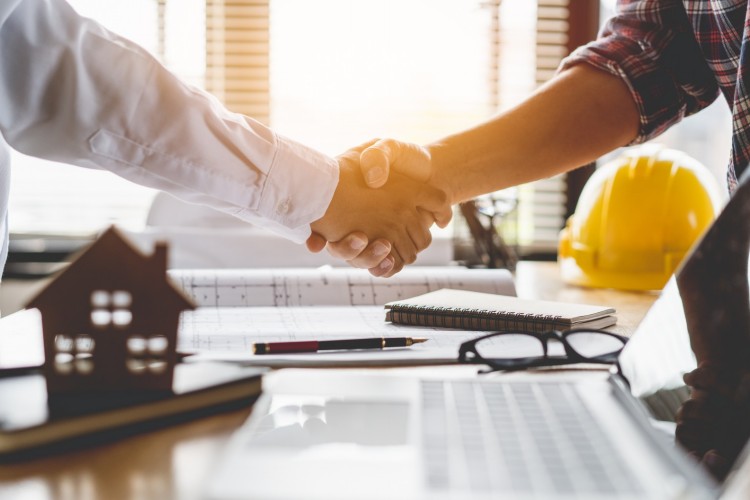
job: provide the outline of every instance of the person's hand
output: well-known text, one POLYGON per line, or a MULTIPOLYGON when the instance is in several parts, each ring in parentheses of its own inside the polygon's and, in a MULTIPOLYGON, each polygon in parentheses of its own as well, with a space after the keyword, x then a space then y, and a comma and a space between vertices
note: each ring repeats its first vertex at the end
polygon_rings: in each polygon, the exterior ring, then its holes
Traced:
MULTIPOLYGON (((325 216, 311 225, 313 231, 328 241, 338 241, 356 231, 362 231, 373 240, 373 253, 377 253, 378 238, 390 241, 392 245, 391 259, 395 262, 387 275, 391 275, 400 270, 404 265, 415 261, 417 252, 427 247, 431 241, 429 227, 435 219, 442 221, 450 210, 445 193, 397 173, 380 189, 370 189, 363 181, 359 167, 360 150, 356 148, 339 157, 340 169, 339 184, 325 216)), ((315 249, 321 246, 314 239, 308 241, 308 248, 315 249)))
MULTIPOLYGON (((413 179, 438 186, 429 151, 420 145, 398 141, 393 138, 380 139, 366 147, 360 156, 360 168, 366 183, 373 188, 379 188, 387 182, 392 170, 408 176, 413 179)), ((446 227, 452 216, 452 211, 449 209, 442 213, 435 214, 435 221, 439 227, 446 227)), ((392 275, 387 269, 388 262, 384 261, 375 268, 370 267, 370 272, 374 275, 392 275)), ((445 192, 450 201, 450 185, 442 185, 438 187, 445 192)), ((333 245, 329 245, 329 251, 338 253, 341 249, 333 245)))
POLYGON ((424 182, 429 182, 433 176, 433 172, 430 153, 427 149, 417 144, 401 142, 394 139, 387 138, 378 140, 366 147, 360 156, 360 169, 367 185, 373 188, 378 188, 384 185, 390 177, 391 169, 417 180, 424 182))
MULTIPOLYGON (((367 185, 373 188, 381 188, 388 180, 392 169, 413 179, 427 183, 434 180, 430 154, 426 149, 418 145, 397 141, 393 139, 381 139, 371 141, 357 148, 350 150, 350 152, 360 151, 360 169, 367 185)), ((375 276, 390 276, 401 270, 396 265, 396 257, 384 253, 391 243, 381 239, 369 243, 361 232, 349 234, 344 240, 333 242, 326 242, 322 236, 313 233, 307 242, 308 249, 314 253, 327 247, 330 254, 347 261, 351 266, 368 269, 375 276)), ((431 214, 439 227, 445 227, 451 220, 452 212, 448 204, 441 211, 431 214)), ((442 186, 442 190, 447 193, 448 186, 442 186)), ((425 223, 429 222, 426 216, 425 223)))
POLYGON ((676 440, 693 455, 718 479, 723 479, 750 435, 750 400, 748 390, 750 386, 750 377, 746 372, 728 371, 719 363, 707 361, 700 364, 697 369, 683 376, 685 383, 691 387, 691 397, 683 403, 676 416, 676 440))
POLYGON ((390 255, 392 247, 390 242, 381 238, 369 243, 367 235, 360 231, 354 231, 338 242, 328 242, 320 235, 313 232, 306 242, 306 246, 310 252, 317 253, 326 248, 331 255, 348 263, 353 267, 367 269, 374 276, 379 277, 392 274, 396 259, 390 255))
MULTIPOLYGON (((348 151, 343 155, 351 159, 358 153, 361 170, 364 177, 372 169, 386 172, 385 176, 368 183, 369 187, 378 188, 387 182, 391 165, 397 170, 416 180, 427 182, 431 177, 429 152, 420 146, 404 143, 390 139, 372 140, 348 151)), ((392 276, 404 266, 401 261, 396 267, 397 257, 391 253, 391 242, 381 238, 370 242, 362 231, 355 231, 339 241, 331 242, 313 231, 306 243, 309 251, 318 252, 326 247, 331 255, 346 261, 354 267, 368 269, 373 276, 392 276)), ((441 227, 445 227, 451 221, 452 211, 449 204, 445 204, 439 211, 431 213, 422 213, 425 225, 431 225, 433 220, 441 227)), ((373 174, 369 174, 372 180, 373 174)))
MULTIPOLYGON (((369 243, 367 235, 360 231, 354 231, 342 239, 336 242, 329 242, 321 235, 313 232, 306 241, 307 249, 313 253, 317 253, 327 248, 329 253, 334 257, 345 261, 354 267, 367 269, 376 277, 383 276, 391 272, 395 264, 395 258, 390 255, 392 247, 390 242, 381 238, 369 243)), ((371 140, 348 151, 344 154, 355 153, 361 153, 366 148, 376 143, 378 140, 371 140)))

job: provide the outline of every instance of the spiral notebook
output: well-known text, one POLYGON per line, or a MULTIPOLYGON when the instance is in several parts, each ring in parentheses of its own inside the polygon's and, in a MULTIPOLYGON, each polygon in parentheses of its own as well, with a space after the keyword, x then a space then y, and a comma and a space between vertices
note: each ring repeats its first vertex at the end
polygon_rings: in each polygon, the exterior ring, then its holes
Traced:
POLYGON ((615 308, 605 306, 523 299, 516 297, 452 289, 443 289, 407 299, 386 303, 386 321, 404 325, 454 328, 464 330, 506 330, 513 329, 527 331, 542 332, 550 329, 565 330, 573 328, 603 328, 616 324, 615 308))

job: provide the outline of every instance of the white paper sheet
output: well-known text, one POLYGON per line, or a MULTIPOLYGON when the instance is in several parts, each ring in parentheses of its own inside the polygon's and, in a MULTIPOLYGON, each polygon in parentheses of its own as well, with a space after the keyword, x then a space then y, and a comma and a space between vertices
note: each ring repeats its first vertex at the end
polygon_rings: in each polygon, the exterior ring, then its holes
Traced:
POLYGON ((397 326, 384 321, 385 311, 381 306, 301 306, 297 307, 236 307, 202 308, 182 314, 178 348, 182 352, 202 353, 204 358, 244 361, 260 364, 284 364, 288 361, 298 361, 290 364, 389 364, 395 361, 434 360, 452 361, 457 355, 458 346, 463 340, 483 334, 480 332, 467 332, 455 330, 397 326), (263 342, 307 340, 325 340, 376 337, 429 337, 428 342, 401 349, 373 350, 282 355, 252 355, 252 343, 263 342))
MULTIPOLYGON (((490 332, 420 327, 399 326, 384 321, 385 312, 381 306, 302 306, 298 307, 243 307, 201 308, 182 314, 178 349, 183 352, 199 353, 195 359, 238 361, 250 364, 277 366, 309 366, 314 365, 337 366, 374 366, 443 363, 455 363, 460 343, 490 332), (377 337, 420 337, 430 339, 426 342, 406 348, 274 355, 253 355, 252 350, 253 343, 281 341, 320 340, 377 337)), ((520 342, 516 339, 500 336, 491 340, 492 352, 507 357, 528 356, 528 342, 520 342)), ((550 345, 550 355, 563 355, 561 345, 550 345)))
POLYGON ((458 267, 414 267, 405 269, 392 278, 375 278, 363 269, 322 267, 317 269, 303 268, 223 270, 174 270, 169 272, 170 277, 200 306, 223 307, 265 306, 356 305, 383 305, 387 302, 404 299, 443 288, 450 288, 508 295, 516 295, 512 274, 506 270, 477 270, 458 267))
POLYGON ((455 361, 460 343, 483 332, 395 326, 385 322, 384 304, 446 287, 510 295, 516 295, 512 275, 506 270, 474 270, 458 267, 411 267, 388 279, 372 277, 366 270, 324 267, 320 268, 170 271, 170 277, 200 306, 196 311, 183 312, 177 348, 183 352, 199 353, 201 359, 210 358, 266 365, 399 365, 455 361), (387 350, 253 356, 252 343, 260 342, 303 340, 321 340, 376 337, 381 336, 405 336, 428 337, 431 341, 408 348, 387 350))

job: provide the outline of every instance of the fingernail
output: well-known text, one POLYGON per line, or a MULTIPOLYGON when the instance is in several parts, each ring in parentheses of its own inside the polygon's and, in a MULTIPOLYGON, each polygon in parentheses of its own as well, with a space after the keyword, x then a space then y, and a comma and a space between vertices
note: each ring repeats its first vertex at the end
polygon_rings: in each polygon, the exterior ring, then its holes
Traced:
POLYGON ((360 250, 364 249, 368 242, 358 237, 354 237, 350 239, 350 247, 355 250, 360 250))
POLYGON ((378 183, 385 174, 385 170, 380 167, 374 167, 369 169, 367 173, 367 179, 368 183, 378 183))
POLYGON ((382 270, 388 270, 392 267, 394 263, 389 259, 385 259, 377 266, 382 270))
POLYGON ((388 246, 382 243, 375 243, 375 244, 372 251, 374 256, 379 256, 386 255, 390 250, 388 246))

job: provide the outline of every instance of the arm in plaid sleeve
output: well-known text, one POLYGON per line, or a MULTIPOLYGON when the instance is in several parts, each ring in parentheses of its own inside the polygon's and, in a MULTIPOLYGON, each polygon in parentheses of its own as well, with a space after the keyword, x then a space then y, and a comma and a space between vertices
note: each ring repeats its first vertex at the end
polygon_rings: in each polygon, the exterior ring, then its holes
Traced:
POLYGON ((704 108, 715 100, 719 91, 718 85, 695 38, 693 30, 681 0, 618 0, 618 14, 607 22, 597 40, 578 49, 561 64, 561 71, 577 64, 587 63, 599 69, 620 77, 628 85, 640 115, 640 131, 633 144, 643 142, 660 134, 683 118, 704 108))

